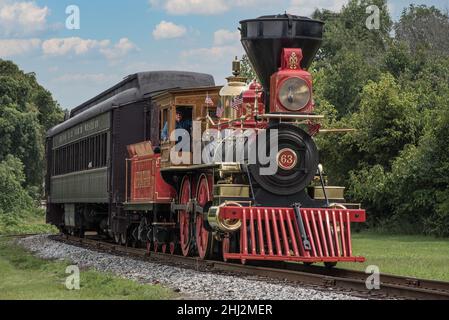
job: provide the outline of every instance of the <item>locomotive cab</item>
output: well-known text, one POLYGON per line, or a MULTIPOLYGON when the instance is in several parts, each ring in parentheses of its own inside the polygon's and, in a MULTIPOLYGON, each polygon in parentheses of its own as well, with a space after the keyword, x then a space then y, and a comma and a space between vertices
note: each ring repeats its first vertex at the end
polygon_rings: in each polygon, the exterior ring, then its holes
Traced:
POLYGON ((219 91, 221 87, 206 87, 183 89, 175 89, 167 90, 158 94, 153 97, 154 104, 159 110, 159 126, 161 157, 161 169, 173 167, 185 167, 194 164, 194 160, 192 151, 193 147, 196 143, 201 143, 202 133, 205 129, 205 126, 201 125, 200 131, 195 133, 194 121, 204 123, 207 117, 215 114, 219 101, 219 91), (183 129, 180 131, 176 131, 176 129, 183 129), (180 136, 176 137, 177 132, 180 136))

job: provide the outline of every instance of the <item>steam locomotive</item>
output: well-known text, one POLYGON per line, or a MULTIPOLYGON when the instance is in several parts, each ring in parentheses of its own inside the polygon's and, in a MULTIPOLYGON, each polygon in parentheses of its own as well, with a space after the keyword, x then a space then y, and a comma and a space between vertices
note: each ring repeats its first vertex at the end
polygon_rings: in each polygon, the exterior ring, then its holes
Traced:
POLYGON ((47 164, 46 190, 47 196, 47 222, 58 226, 62 232, 84 236, 87 231, 94 231, 122 245, 145 246, 151 251, 210 259, 214 258, 245 262, 254 260, 273 261, 296 261, 308 264, 322 262, 331 267, 340 261, 363 262, 365 258, 352 255, 351 223, 365 222, 365 211, 344 203, 343 188, 328 186, 319 159, 318 150, 313 138, 321 129, 319 122, 322 117, 313 113, 312 78, 308 69, 322 42, 323 23, 307 18, 285 14, 240 21, 241 41, 260 82, 248 83, 240 74, 239 61, 233 62, 233 73, 225 86, 215 86, 213 77, 206 74, 170 71, 138 73, 127 77, 120 83, 71 111, 70 118, 48 132, 46 144, 47 164), (251 150, 256 150, 257 157, 251 157, 251 150), (236 146, 240 140, 241 151, 236 146))

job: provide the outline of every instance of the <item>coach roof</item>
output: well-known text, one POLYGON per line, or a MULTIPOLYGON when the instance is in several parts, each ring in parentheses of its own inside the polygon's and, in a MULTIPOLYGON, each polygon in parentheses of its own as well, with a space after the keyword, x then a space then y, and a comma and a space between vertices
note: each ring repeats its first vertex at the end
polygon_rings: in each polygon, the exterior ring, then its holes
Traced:
POLYGON ((150 97, 156 93, 169 89, 180 88, 187 88, 211 86, 215 85, 213 76, 207 74, 191 72, 169 71, 155 71, 153 72, 144 72, 133 74, 127 77, 121 82, 77 107, 71 111, 71 117, 66 121, 56 126, 48 131, 47 137, 52 137, 78 124, 88 120, 100 114, 107 112, 116 107, 150 97))

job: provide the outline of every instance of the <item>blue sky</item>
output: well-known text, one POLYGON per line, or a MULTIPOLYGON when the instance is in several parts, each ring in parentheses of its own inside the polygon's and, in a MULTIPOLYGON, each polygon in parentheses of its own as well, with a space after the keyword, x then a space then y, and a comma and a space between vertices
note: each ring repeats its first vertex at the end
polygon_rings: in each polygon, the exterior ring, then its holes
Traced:
MULTIPOLYGON (((308 15, 317 7, 338 10, 347 0, 134 0, 130 1, 82 0, 0 0, 0 58, 12 60, 27 72, 36 72, 39 82, 51 91, 62 107, 71 109, 116 83, 129 74, 140 71, 155 70, 186 70, 213 73, 217 84, 224 84, 224 78, 230 74, 230 63, 235 55, 243 54, 237 31, 238 22, 243 19, 287 11, 295 14, 308 15), (74 4, 80 8, 80 30, 69 30, 65 27, 67 16, 66 7, 74 4)), ((411 3, 433 5, 445 10, 449 10, 449 0, 431 0, 425 1, 397 0, 388 2, 394 19, 398 18, 403 8, 411 3)))

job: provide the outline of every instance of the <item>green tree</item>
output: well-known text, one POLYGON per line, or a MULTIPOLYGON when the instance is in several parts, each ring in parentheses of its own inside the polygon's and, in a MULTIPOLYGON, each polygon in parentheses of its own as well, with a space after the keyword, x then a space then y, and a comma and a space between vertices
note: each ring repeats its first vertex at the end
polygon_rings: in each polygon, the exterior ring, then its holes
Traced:
POLYGON ((44 166, 44 139, 46 131, 63 120, 64 113, 59 106, 53 99, 50 93, 37 83, 35 74, 31 73, 24 73, 12 61, 5 61, 0 59, 0 135, 1 139, 0 152, 0 161, 5 160, 10 154, 21 160, 24 166, 25 180, 25 186, 28 188, 40 188, 43 182, 44 166))
POLYGON ((57 102, 53 99, 51 93, 38 84, 34 73, 25 73, 18 68, 13 62, 9 61, 0 60, 0 106, 15 103, 19 111, 26 111, 33 110, 37 111, 39 122, 42 126, 42 130, 46 131, 62 121, 64 117, 64 113, 57 102))
POLYGON ((362 201, 370 213, 370 220, 376 224, 382 223, 388 230, 415 233, 423 233, 441 236, 449 236, 449 179, 447 175, 449 168, 449 146, 447 142, 449 138, 449 111, 445 108, 441 108, 432 124, 427 126, 423 135, 418 145, 407 145, 394 160, 390 170, 385 170, 382 166, 378 165, 351 173, 351 195, 362 201))
POLYGON ((436 55, 440 54, 449 55, 449 18, 448 14, 442 12, 433 6, 429 7, 425 5, 416 6, 412 4, 406 9, 404 9, 399 22, 395 26, 396 38, 401 41, 405 42, 414 53, 419 54, 425 54, 436 55))
POLYGON ((417 144, 422 124, 418 115, 418 98, 414 92, 403 91, 392 75, 384 73, 377 82, 369 81, 360 94, 360 110, 351 114, 340 120, 332 123, 332 127, 355 128, 356 132, 340 135, 326 135, 318 138, 318 143, 321 148, 321 157, 328 168, 333 182, 338 183, 352 183, 348 180, 350 171, 358 170, 377 165, 388 170, 393 160, 407 144, 417 144))
POLYGON ((341 50, 348 49, 354 52, 359 51, 363 53, 366 58, 374 57, 379 53, 384 52, 390 41, 390 34, 393 24, 389 14, 386 0, 350 0, 343 7, 340 13, 336 13, 325 10, 322 11, 318 10, 313 14, 313 18, 320 20, 326 23, 323 43, 319 57, 321 59, 330 59, 338 54, 341 50), (371 30, 367 28, 366 21, 369 16, 366 11, 367 7, 373 5, 377 6, 380 10, 380 30, 371 30))
POLYGON ((327 63, 321 62, 317 69, 321 71, 320 79, 315 79, 314 85, 315 95, 318 99, 324 99, 336 107, 339 119, 358 110, 360 106, 360 95, 365 84, 370 80, 377 80, 380 74, 380 70, 376 64, 370 64, 359 51, 355 51, 347 49, 343 49, 327 63))
POLYGON ((18 158, 8 155, 5 160, 0 162, 0 211, 4 214, 10 215, 20 210, 31 208, 32 204, 32 200, 23 187, 25 180, 25 175, 23 171, 23 164, 18 158))
POLYGON ((257 78, 257 76, 250 61, 248 57, 245 53, 242 57, 241 62, 241 71, 240 76, 247 78, 247 81, 250 82, 257 78))
POLYGON ((341 118, 358 110, 360 105, 360 96, 362 89, 369 80, 378 80, 381 72, 380 68, 383 62, 383 55, 391 42, 390 32, 392 27, 392 22, 388 12, 387 5, 385 0, 360 1, 350 0, 342 9, 341 13, 336 13, 325 10, 318 10, 314 13, 313 17, 326 23, 322 47, 317 56, 317 61, 313 67, 318 71, 323 70, 320 81, 315 81, 315 94, 318 99, 325 99, 338 110, 337 118, 341 118), (366 21, 369 16, 365 10, 371 5, 376 5, 380 10, 380 30, 369 30, 366 25, 366 21))
POLYGON ((20 112, 15 105, 1 106, 0 113, 0 134, 2 142, 0 146, 0 159, 6 159, 7 155, 12 155, 18 158, 25 164, 26 186, 38 186, 42 184, 43 170, 43 140, 41 127, 38 120, 37 113, 32 111, 24 112, 20 112))
POLYGON ((364 153, 364 162, 371 165, 379 164, 387 168, 391 162, 407 144, 416 144, 420 133, 420 124, 417 107, 418 105, 417 95, 412 92, 402 91, 391 74, 384 74, 378 82, 370 81, 363 89, 361 97, 361 106, 360 111, 353 114, 351 120, 353 126, 357 131, 354 136, 359 152, 364 153))

